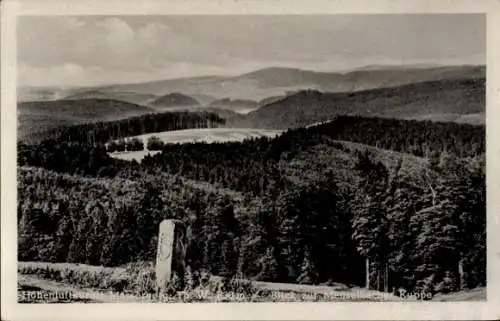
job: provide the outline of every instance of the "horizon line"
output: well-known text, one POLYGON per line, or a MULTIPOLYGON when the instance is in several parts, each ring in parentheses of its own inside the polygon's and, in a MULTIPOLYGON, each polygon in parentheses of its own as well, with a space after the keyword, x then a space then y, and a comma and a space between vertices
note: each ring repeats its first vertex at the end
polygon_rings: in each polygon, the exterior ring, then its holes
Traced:
POLYGON ((45 89, 49 88, 66 89, 82 88, 95 89, 104 87, 119 86, 143 84, 152 83, 162 81, 170 81, 191 79, 217 77, 226 78, 238 77, 270 69, 279 69, 298 70, 306 72, 335 74, 344 75, 358 71, 363 71, 363 68, 374 67, 380 67, 380 69, 371 69, 370 71, 384 70, 384 68, 402 68, 427 69, 453 67, 486 67, 486 63, 482 63, 478 64, 474 63, 455 64, 437 63, 412 63, 410 64, 372 64, 362 65, 344 70, 336 70, 324 71, 312 69, 288 66, 272 66, 264 67, 232 75, 212 74, 201 75, 181 77, 155 79, 139 82, 114 83, 90 85, 72 86, 45 86, 23 85, 16 85, 16 88, 36 88, 45 89))

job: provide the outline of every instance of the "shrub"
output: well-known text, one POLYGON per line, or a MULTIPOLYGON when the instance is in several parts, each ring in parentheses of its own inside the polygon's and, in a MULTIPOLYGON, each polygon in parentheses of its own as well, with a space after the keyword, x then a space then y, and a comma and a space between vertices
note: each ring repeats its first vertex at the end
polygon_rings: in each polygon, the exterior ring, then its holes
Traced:
POLYGON ((251 281, 249 280, 238 278, 232 277, 234 278, 224 278, 222 281, 222 290, 225 292, 230 292, 250 296, 255 293, 256 289, 253 286, 251 281))
POLYGON ((126 144, 124 139, 120 139, 116 144, 116 151, 120 152, 125 151, 125 146, 126 144))
POLYGON ((147 142, 147 149, 150 150, 162 150, 162 149, 164 145, 163 140, 162 142, 158 136, 150 136, 147 142))
POLYGON ((143 141, 138 138, 132 138, 126 142, 126 150, 129 151, 139 151, 144 149, 144 145, 143 141))

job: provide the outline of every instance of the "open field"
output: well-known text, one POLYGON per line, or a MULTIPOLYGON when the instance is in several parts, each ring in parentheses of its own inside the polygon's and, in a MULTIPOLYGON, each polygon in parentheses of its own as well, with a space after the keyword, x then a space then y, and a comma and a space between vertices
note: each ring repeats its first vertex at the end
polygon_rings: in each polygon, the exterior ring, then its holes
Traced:
POLYGON ((161 151, 155 151, 144 150, 140 151, 130 151, 118 152, 110 153, 110 156, 114 158, 119 159, 130 161, 134 160, 139 161, 140 161, 147 155, 149 155, 153 156, 153 155, 158 153, 161 151))
MULTIPOLYGON (((192 129, 152 133, 131 137, 128 138, 140 138, 146 146, 148 139, 152 136, 157 136, 165 143, 173 144, 178 143, 207 142, 208 143, 220 142, 241 141, 250 138, 266 136, 269 137, 274 137, 280 134, 283 131, 279 130, 256 129, 250 128, 204 128, 200 129, 192 129)), ((110 154, 113 157, 126 160, 130 160, 134 159, 140 161, 145 155, 158 153, 155 151, 142 150, 144 151, 117 152, 110 154)))

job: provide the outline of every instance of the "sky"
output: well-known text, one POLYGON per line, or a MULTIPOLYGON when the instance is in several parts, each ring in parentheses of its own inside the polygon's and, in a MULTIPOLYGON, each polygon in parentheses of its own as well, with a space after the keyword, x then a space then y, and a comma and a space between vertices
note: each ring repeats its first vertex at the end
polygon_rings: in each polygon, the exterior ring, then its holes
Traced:
POLYGON ((255 16, 143 16, 24 16, 18 18, 17 35, 17 45, 18 85, 23 86, 86 86, 106 84, 127 83, 205 75, 235 75, 271 66, 293 67, 319 71, 344 71, 367 65, 436 64, 486 64, 486 19, 484 15, 461 14, 393 15, 339 15, 255 16))

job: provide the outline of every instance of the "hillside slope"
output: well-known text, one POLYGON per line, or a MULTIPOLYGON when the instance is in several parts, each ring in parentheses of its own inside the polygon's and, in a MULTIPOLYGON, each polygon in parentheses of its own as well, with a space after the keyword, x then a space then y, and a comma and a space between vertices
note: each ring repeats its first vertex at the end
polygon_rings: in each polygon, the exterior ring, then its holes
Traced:
POLYGON ((279 129, 291 128, 331 119, 337 115, 349 115, 378 116, 409 119, 427 119, 445 121, 451 121, 470 118, 469 122, 484 123, 485 101, 485 78, 476 79, 437 81, 425 82, 390 88, 377 89, 348 93, 325 93, 314 90, 303 91, 264 106, 242 118, 230 119, 226 125, 230 127, 253 127, 279 129))
POLYGON ((155 111, 147 107, 116 100, 104 99, 76 99, 72 100, 39 101, 29 102, 22 102, 17 104, 18 124, 18 138, 22 139, 27 136, 34 135, 64 125, 68 125, 79 124, 89 122, 116 120, 153 112, 155 111))
POLYGON ((405 153, 396 152, 367 145, 346 141, 339 141, 326 138, 324 143, 318 144, 310 147, 296 155, 288 161, 281 164, 283 170, 286 176, 297 184, 304 184, 311 183, 330 172, 335 173, 336 181, 341 189, 355 191, 354 187, 357 186, 359 177, 354 168, 357 161, 357 152, 363 152, 368 151, 374 159, 381 162, 385 165, 392 171, 397 167, 398 162, 401 162, 400 176, 410 178, 417 186, 422 184, 422 175, 428 168, 428 160, 424 158, 405 153))

